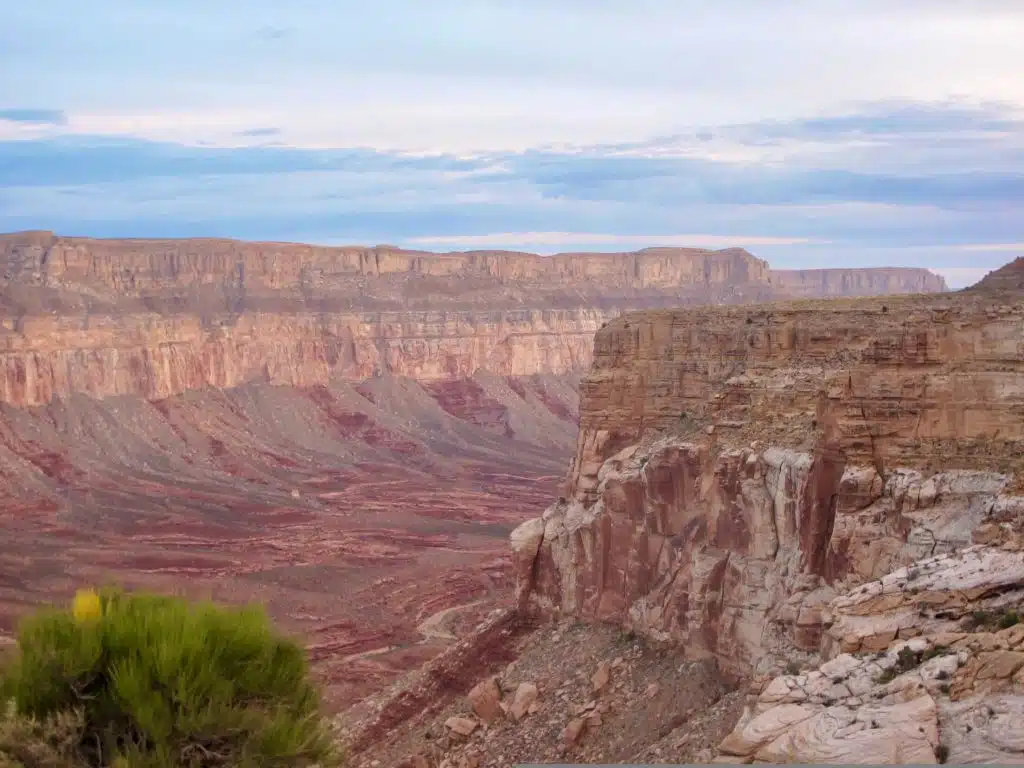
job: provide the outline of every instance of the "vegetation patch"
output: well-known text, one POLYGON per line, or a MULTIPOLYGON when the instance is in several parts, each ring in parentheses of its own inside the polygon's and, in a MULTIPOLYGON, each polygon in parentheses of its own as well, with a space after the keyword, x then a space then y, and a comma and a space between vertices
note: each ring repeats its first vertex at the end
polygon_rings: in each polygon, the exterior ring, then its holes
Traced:
POLYGON ((304 652, 295 642, 275 632, 262 608, 231 609, 156 595, 85 591, 78 594, 71 610, 46 609, 27 619, 20 628, 17 653, 0 674, 0 700, 8 703, 0 724, 0 767, 127 766, 134 768, 216 768, 220 766, 334 766, 340 762, 321 711, 319 693, 310 679, 304 652))
POLYGON ((1000 629, 1006 629, 1017 625, 1021 620, 1018 611, 1014 609, 1009 609, 1000 613, 978 610, 963 619, 962 626, 969 631, 976 631, 980 630, 993 631, 1000 629))
POLYGON ((898 652, 895 664, 881 673, 875 681, 880 684, 884 684, 917 667, 925 661, 938 656, 948 655, 952 652, 945 646, 937 645, 922 651, 914 651, 909 646, 905 646, 898 652))

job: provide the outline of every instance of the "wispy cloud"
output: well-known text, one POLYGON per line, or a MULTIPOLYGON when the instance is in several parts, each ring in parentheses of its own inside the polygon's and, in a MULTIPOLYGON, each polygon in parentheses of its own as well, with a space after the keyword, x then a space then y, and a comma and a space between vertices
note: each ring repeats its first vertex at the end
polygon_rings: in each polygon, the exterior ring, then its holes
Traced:
POLYGON ((267 137, 280 135, 281 131, 277 128, 252 128, 237 132, 237 135, 248 137, 267 137))
POLYGON ((256 36, 263 41, 271 42, 281 40, 287 37, 292 32, 288 28, 271 26, 267 26, 256 31, 256 36))
POLYGON ((958 250, 973 252, 1018 252, 1024 255, 1024 241, 1012 243, 975 243, 957 246, 958 250))
MULTIPOLYGON (((786 141, 808 134, 802 120, 783 131, 777 123, 706 126, 669 139, 650 140, 646 154, 633 143, 602 144, 475 154, 390 152, 365 148, 309 149, 281 146, 202 147, 106 136, 64 136, 28 141, 0 142, 0 230, 43 228, 102 236, 217 236, 355 243, 390 242, 425 248, 506 248, 553 252, 559 250, 610 250, 663 245, 748 248, 776 264, 796 267, 910 264, 946 269, 952 286, 960 269, 994 269, 1024 241, 1024 224, 1018 214, 1024 197, 1024 155, 1007 151, 1016 136, 1013 120, 1003 106, 888 105, 895 117, 876 105, 864 109, 874 121, 889 123, 885 138, 874 143, 872 162, 860 168, 859 144, 847 142, 846 131, 862 121, 856 114, 843 113, 816 143, 818 160, 782 161, 758 154, 763 135, 786 141), (943 126, 934 137, 926 135, 919 120, 901 131, 910 113, 927 114, 930 127, 943 126), (911 144, 919 153, 940 145, 927 164, 907 159, 911 144), (737 153, 750 146, 756 151, 741 162, 722 153, 730 145, 737 153)), ((243 129, 257 140, 270 136, 258 125, 243 129)))
POLYGON ((802 245, 814 243, 821 244, 828 241, 816 241, 809 238, 746 235, 680 234, 656 234, 620 235, 604 233, 569 232, 506 232, 480 235, 425 236, 409 238, 407 243, 424 246, 442 246, 456 248, 508 247, 512 245, 533 248, 548 248, 552 246, 575 246, 582 243, 598 246, 646 247, 653 246, 669 246, 711 248, 744 247, 764 245, 802 245))
POLYGON ((30 108, 9 108, 0 110, 0 121, 8 121, 18 123, 53 125, 67 125, 67 115, 63 110, 30 108))
MULTIPOLYGON (((382 0, 369 4, 346 0, 289 3, 183 0, 172 4, 109 0, 86 15, 70 0, 49 0, 6 8, 0 36, 0 67, 19 76, 0 81, 0 104, 25 105, 43 97, 75 116, 166 116, 166 121, 138 121, 130 136, 188 142, 227 140, 244 127, 244 115, 262 114, 258 124, 278 126, 288 144, 310 146, 372 146, 377 149, 518 150, 553 143, 588 144, 639 141, 701 125, 788 124, 809 117, 803 131, 820 135, 853 129, 865 135, 887 130, 885 124, 851 126, 827 117, 867 104, 939 102, 962 96, 980 103, 1024 104, 1024 45, 1024 6, 1012 1, 967 3, 872 0, 851 3, 745 0, 638 0, 632 3, 513 0, 382 0), (209 121, 176 122, 172 116, 221 111, 240 116, 219 131, 209 121)), ((931 130, 936 116, 882 108, 903 130, 915 122, 931 130)))

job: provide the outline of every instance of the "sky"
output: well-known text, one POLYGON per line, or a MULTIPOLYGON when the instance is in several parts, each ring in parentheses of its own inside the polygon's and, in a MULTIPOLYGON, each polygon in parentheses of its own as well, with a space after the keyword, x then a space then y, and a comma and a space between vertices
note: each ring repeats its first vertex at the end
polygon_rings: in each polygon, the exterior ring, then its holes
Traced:
POLYGON ((70 0, 35 0, 5 8, 0 47, 0 86, 0 231, 49 228, 62 234, 119 237, 215 236, 344 244, 392 244, 430 249, 513 248, 546 253, 570 250, 630 250, 651 245, 742 246, 778 267, 925 266, 942 274, 953 288, 971 283, 1024 251, 1024 0, 376 0, 372 3, 343 0, 96 0, 87 7, 70 0))

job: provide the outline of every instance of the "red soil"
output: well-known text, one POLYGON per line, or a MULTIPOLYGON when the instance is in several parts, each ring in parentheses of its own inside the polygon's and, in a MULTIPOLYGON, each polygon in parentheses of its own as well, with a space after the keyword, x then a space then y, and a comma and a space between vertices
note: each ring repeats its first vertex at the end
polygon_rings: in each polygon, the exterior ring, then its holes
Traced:
POLYGON ((428 389, 407 381, 378 379, 359 385, 301 391, 283 386, 202 392, 152 403, 139 400, 98 401, 81 398, 26 412, 0 407, 0 520, 6 541, 0 551, 0 630, 11 631, 19 617, 39 603, 67 600, 82 585, 110 583, 238 603, 261 601, 283 628, 304 638, 332 705, 344 706, 430 658, 510 594, 506 535, 521 521, 538 514, 556 493, 575 432, 573 405, 553 398, 550 410, 537 410, 539 383, 527 380, 521 388, 531 406, 510 386, 508 402, 498 402, 478 381, 428 389), (523 435, 511 436, 480 413, 515 413, 523 435), (433 615, 457 606, 467 607, 442 616, 427 637, 416 629, 433 615))

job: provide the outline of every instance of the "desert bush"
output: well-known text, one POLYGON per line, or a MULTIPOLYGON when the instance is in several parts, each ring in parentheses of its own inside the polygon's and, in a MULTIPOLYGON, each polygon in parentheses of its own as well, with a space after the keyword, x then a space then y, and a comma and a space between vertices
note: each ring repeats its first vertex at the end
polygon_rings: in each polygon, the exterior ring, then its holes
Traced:
POLYGON ((1020 617, 1016 610, 1007 610, 1000 618, 998 623, 999 629, 1006 629, 1017 625, 1020 621, 1020 617))
POLYGON ((1 692, 14 703, 22 732, 28 722, 47 723, 79 713, 82 720, 72 749, 83 765, 149 768, 239 766, 326 766, 338 763, 301 647, 275 632, 262 608, 231 609, 156 595, 85 591, 76 597, 72 610, 47 609, 26 620, 19 629, 17 657, 4 674, 1 692))
POLYGON ((8 702, 0 707, 0 768, 74 768, 82 764, 76 760, 78 745, 82 734, 83 719, 80 712, 67 713, 51 717, 42 722, 16 714, 13 702, 8 702))

